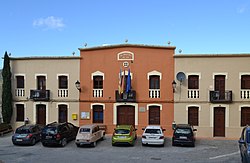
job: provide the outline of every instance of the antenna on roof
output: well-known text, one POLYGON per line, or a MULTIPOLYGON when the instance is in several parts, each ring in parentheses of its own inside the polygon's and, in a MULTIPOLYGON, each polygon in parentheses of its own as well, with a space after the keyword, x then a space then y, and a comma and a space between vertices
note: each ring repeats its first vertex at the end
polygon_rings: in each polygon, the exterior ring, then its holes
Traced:
POLYGON ((125 43, 128 43, 128 39, 125 39, 125 43))
POLYGON ((171 43, 169 40, 168 43, 169 47, 171 43))
POLYGON ((179 53, 182 53, 182 49, 179 49, 179 53))
POLYGON ((86 44, 85 42, 84 47, 87 47, 87 43, 86 44))
POLYGON ((72 53, 73 57, 75 54, 74 50, 72 53))

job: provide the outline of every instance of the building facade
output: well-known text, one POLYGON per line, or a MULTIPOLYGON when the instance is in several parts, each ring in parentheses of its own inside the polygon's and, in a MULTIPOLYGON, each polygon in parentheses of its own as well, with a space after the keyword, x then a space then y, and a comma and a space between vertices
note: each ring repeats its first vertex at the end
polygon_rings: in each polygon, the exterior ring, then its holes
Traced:
POLYGON ((142 127, 155 124, 167 129, 166 130, 165 135, 171 135, 172 131, 171 127, 174 116, 174 99, 172 85, 174 77, 174 53, 175 47, 167 46, 154 46, 145 45, 123 44, 119 45, 110 45, 88 48, 79 48, 81 57, 80 64, 80 120, 79 125, 95 123, 100 124, 105 124, 107 128, 107 133, 112 133, 116 125, 123 124, 130 124, 136 126, 138 135, 142 133, 142 127))
POLYGON ((175 59, 175 71, 177 87, 176 87, 174 95, 175 102, 174 107, 174 119, 176 123, 188 123, 193 125, 198 129, 197 136, 204 137, 216 137, 239 138, 242 127, 250 123, 250 54, 206 55, 174 55, 175 59))
POLYGON ((35 123, 44 125, 54 121, 61 122, 67 121, 79 126, 78 114, 79 112, 79 93, 75 86, 75 81, 79 80, 80 58, 71 56, 73 57, 35 57, 15 58, 11 58, 10 62, 12 75, 13 112, 12 123, 13 121, 13 127, 17 127, 23 124, 25 119, 28 118, 30 123, 35 123))

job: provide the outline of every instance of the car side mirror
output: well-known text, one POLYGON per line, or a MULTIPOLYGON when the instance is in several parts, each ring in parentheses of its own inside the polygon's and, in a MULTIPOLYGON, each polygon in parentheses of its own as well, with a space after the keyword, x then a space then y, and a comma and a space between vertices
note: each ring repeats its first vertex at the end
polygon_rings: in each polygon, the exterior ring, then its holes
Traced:
POLYGON ((246 142, 242 139, 241 139, 237 142, 240 144, 246 144, 246 142))
POLYGON ((134 130, 137 131, 137 129, 134 130))
POLYGON ((197 131, 197 129, 193 129, 193 131, 197 131))
POLYGON ((166 129, 162 129, 162 131, 166 131, 166 129))
POLYGON ((142 128, 142 130, 145 130, 145 128, 142 128))

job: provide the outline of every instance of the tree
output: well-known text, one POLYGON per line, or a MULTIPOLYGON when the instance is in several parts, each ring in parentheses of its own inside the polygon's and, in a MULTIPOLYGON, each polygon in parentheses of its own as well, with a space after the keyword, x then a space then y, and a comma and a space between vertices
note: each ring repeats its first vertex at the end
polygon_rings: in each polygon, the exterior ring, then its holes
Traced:
POLYGON ((5 52, 4 59, 4 64, 2 72, 3 81, 2 88, 2 111, 3 121, 6 123, 10 123, 11 121, 13 111, 12 102, 11 82, 11 76, 10 65, 10 61, 9 56, 7 52, 5 52))

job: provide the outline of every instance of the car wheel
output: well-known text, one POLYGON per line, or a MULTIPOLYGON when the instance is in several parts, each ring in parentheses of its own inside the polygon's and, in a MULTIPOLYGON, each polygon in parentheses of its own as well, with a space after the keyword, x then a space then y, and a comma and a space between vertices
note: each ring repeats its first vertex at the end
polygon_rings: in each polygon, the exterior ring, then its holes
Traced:
POLYGON ((65 147, 67 143, 67 139, 66 138, 63 138, 62 142, 61 140, 61 146, 64 147, 65 147))
POLYGON ((194 141, 191 145, 191 147, 195 147, 195 144, 194 141))
POLYGON ((45 148, 47 145, 46 143, 42 143, 42 144, 45 148))
POLYGON ((76 144, 77 147, 80 147, 80 144, 76 144))
POLYGON ((34 138, 32 138, 31 143, 31 145, 35 145, 36 143, 36 139, 34 138))
POLYGON ((91 144, 93 145, 91 146, 96 147, 96 141, 91 144))
POLYGON ((102 136, 101 140, 102 142, 105 138, 104 134, 103 137, 102 136))

